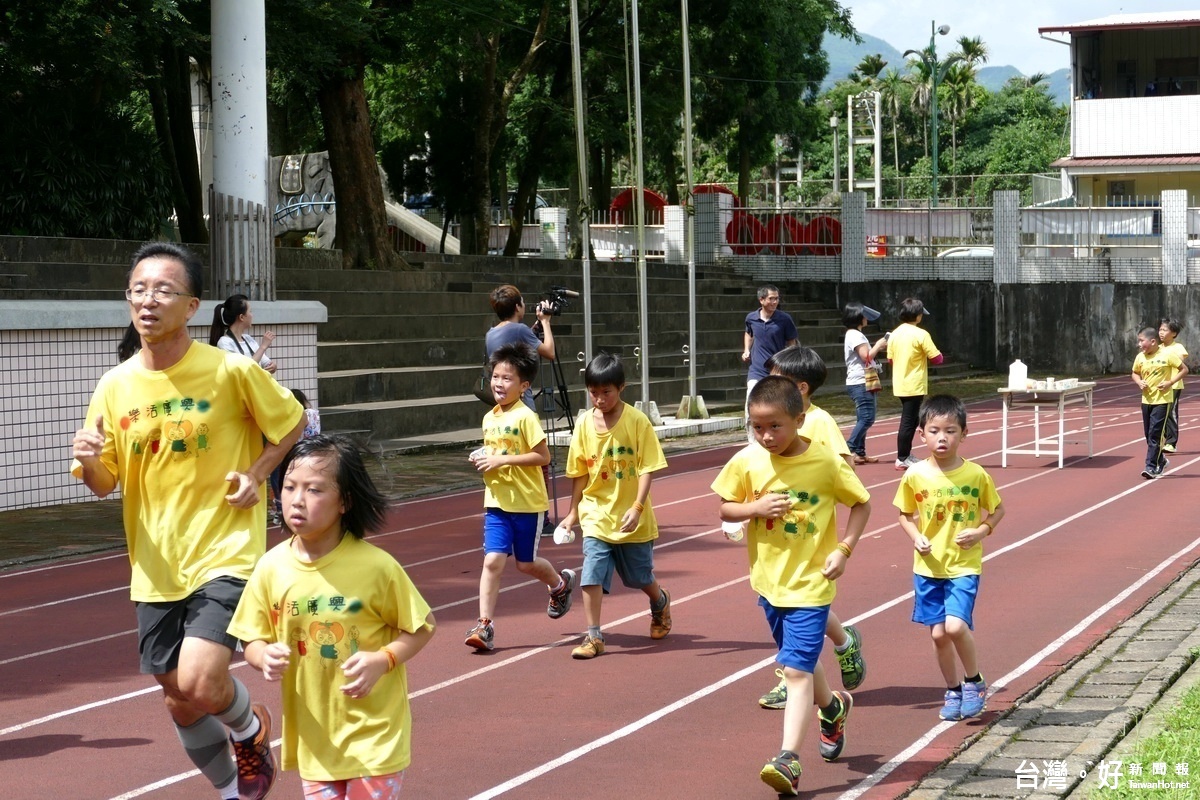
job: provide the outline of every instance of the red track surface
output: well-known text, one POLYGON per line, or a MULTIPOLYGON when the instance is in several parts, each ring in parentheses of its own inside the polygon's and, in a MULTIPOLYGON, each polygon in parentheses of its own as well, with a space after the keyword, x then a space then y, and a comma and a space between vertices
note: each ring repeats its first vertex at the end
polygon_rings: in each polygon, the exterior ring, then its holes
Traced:
MULTIPOLYGON (((391 516, 393 530, 372 540, 399 557, 438 615, 439 634, 409 667, 416 744, 404 791, 408 797, 771 797, 757 771, 779 749, 781 715, 758 708, 756 698, 773 684, 771 639, 748 584, 745 550, 721 537, 709 484, 732 448, 677 456, 655 480, 653 498, 663 532, 656 558, 658 578, 673 592, 674 631, 665 641, 650 641, 645 596, 618 586, 603 604, 609 652, 591 662, 572 661, 568 649, 584 626, 581 605, 557 622, 545 618, 545 591, 509 570, 497 617, 497 651, 477 656, 461 642, 474 618, 480 565, 480 493, 472 492, 404 503, 391 516)), ((977 611, 976 634, 984 674, 996 689, 983 720, 990 719, 1130 614, 1196 558, 1194 481, 1200 474, 1190 405, 1183 406, 1183 447, 1164 478, 1151 482, 1139 478, 1144 453, 1138 399, 1128 380, 1113 378, 1096 391, 1095 457, 1076 444, 1061 471, 1050 457, 1014 456, 1000 469, 998 402, 973 405, 964 455, 990 468, 1009 513, 990 545, 977 611)), ((139 675, 126 558, 113 555, 0 574, 0 760, 10 788, 21 798, 209 798, 215 795, 182 754, 152 679, 139 675)), ((900 473, 893 471, 895 419, 878 422, 869 449, 884 460, 858 470, 873 495, 873 517, 840 585, 835 609, 862 630, 869 675, 856 694, 846 750, 837 764, 825 764, 816 753, 815 726, 804 746, 802 788, 809 797, 894 797, 980 729, 980 721, 939 725, 940 680, 926 630, 910 622, 911 552, 890 505, 900 473)), ((278 690, 241 664, 234 672, 278 714, 278 690)), ((581 564, 580 542, 556 548, 547 540, 542 552, 560 567, 581 564)), ((272 797, 300 798, 298 777, 283 774, 272 797)), ((1020 415, 1014 445, 1031 440, 1031 417, 1020 415)), ((1076 409, 1067 428, 1078 428, 1087 418, 1076 409)), ((824 654, 836 683, 836 662, 824 654)))

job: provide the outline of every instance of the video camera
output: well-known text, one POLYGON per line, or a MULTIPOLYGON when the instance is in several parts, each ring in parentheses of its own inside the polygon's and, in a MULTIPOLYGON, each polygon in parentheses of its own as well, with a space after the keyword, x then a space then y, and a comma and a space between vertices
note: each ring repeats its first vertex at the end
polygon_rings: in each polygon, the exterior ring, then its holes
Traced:
POLYGON ((562 286, 553 286, 543 294, 538 306, 542 313, 552 316, 558 316, 571 305, 568 299, 581 297, 579 293, 562 286))

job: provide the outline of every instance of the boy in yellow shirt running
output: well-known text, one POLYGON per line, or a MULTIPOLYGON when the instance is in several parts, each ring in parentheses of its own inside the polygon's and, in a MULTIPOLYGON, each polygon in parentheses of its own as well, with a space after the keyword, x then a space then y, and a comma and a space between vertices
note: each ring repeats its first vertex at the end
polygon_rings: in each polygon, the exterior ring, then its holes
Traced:
POLYGON ((987 686, 979 670, 973 631, 973 612, 978 592, 982 561, 982 540, 992 533, 1005 513, 991 477, 981 466, 960 457, 957 452, 967 433, 967 413, 960 399, 946 395, 929 397, 919 409, 919 431, 932 456, 911 466, 900 483, 893 504, 900 510, 899 524, 914 546, 914 622, 928 626, 946 689, 940 718, 951 721, 979 716, 986 707, 987 686), (957 661, 963 665, 961 682, 957 661))
POLYGON ((574 430, 564 473, 573 480, 571 508, 559 525, 569 531, 577 521, 583 532, 584 564, 580 581, 588 627, 582 643, 571 652, 574 659, 591 659, 605 652, 605 642, 600 627, 602 596, 609 591, 614 570, 627 587, 642 590, 650 600, 650 638, 664 639, 671 631, 670 594, 659 584, 654 574, 653 541, 658 538, 658 528, 649 495, 653 473, 666 467, 665 457, 651 423, 642 412, 624 402, 620 396, 626 382, 622 363, 617 356, 602 352, 590 361, 583 376, 594 408, 582 415, 574 430))
POLYGON ((813 445, 797 433, 804 421, 804 400, 792 380, 772 375, 757 383, 747 399, 752 431, 760 446, 741 449, 726 465, 711 486, 721 500, 720 517, 727 522, 750 521, 746 537, 752 587, 757 593, 777 646, 787 688, 781 749, 762 769, 759 776, 778 793, 797 795, 801 770, 798 754, 811 721, 809 707, 817 705, 821 732, 819 750, 825 760, 834 761, 846 746, 845 725, 854 701, 847 691, 831 691, 819 658, 826 630, 826 618, 836 591, 836 584, 870 516, 869 494, 850 466, 827 448, 813 445), (851 508, 844 538, 839 542, 834 508, 838 502, 851 508))

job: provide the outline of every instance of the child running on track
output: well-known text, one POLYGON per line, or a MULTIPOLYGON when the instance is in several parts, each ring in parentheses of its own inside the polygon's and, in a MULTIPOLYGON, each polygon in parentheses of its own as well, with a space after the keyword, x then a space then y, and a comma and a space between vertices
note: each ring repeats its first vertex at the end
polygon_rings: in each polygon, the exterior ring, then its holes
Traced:
MULTIPOLYGON (((827 369, 821 356, 811 348, 793 345, 778 352, 767 361, 767 368, 771 375, 780 375, 793 381, 801 393, 804 403, 805 418, 799 435, 814 444, 825 446, 852 465, 852 455, 838 425, 831 415, 811 402, 811 397, 823 384, 827 376, 827 369)), ((840 669, 842 686, 849 691, 859 687, 865 678, 866 667, 862 652, 861 634, 855 626, 844 626, 831 607, 826 624, 826 634, 833 645, 840 669)), ((787 682, 781 670, 775 670, 780 682, 758 700, 761 707, 771 709, 781 709, 786 706, 787 682)))
POLYGON ((318 435, 299 441, 282 462, 284 524, 293 536, 268 552, 259 562, 246 587, 229 628, 230 634, 245 642, 245 660, 270 681, 281 681, 283 711, 282 768, 299 770, 308 800, 341 800, 364 797, 385 800, 399 798, 404 771, 410 764, 411 724, 405 664, 432 639, 435 623, 430 608, 393 556, 363 540, 364 532, 382 527, 387 502, 372 483, 355 445, 346 437, 318 435))
POLYGON ((1140 351, 1132 366, 1132 379, 1142 392, 1142 413, 1144 434, 1147 444, 1147 452, 1142 477, 1148 479, 1159 478, 1168 464, 1168 459, 1164 455, 1167 421, 1171 414, 1175 398, 1172 391, 1189 371, 1177 351, 1160 346, 1158 329, 1147 327, 1140 331, 1137 338, 1140 351))
POLYGON ((932 456, 911 466, 900 483, 893 503, 900 510, 899 523, 914 545, 914 602, 913 621, 929 627, 939 668, 946 686, 940 718, 950 721, 978 717, 986 708, 987 686, 979 670, 973 630, 973 611, 978 594, 982 560, 982 540, 993 533, 1005 513, 991 477, 982 467, 957 455, 967 432, 967 413, 960 399, 946 395, 928 397, 919 411, 919 431, 932 456))
POLYGON ((665 457, 653 428, 645 414, 623 402, 620 395, 626 383, 623 366, 618 357, 604 352, 594 357, 585 369, 585 381, 593 406, 576 424, 568 454, 565 472, 573 480, 571 508, 560 524, 569 531, 577 521, 583 532, 583 598, 588 627, 581 645, 571 651, 574 659, 591 659, 605 652, 605 641, 600 627, 602 595, 610 590, 614 569, 626 587, 642 590, 650 600, 650 638, 664 639, 671 631, 670 594, 655 580, 652 543, 658 538, 658 528, 649 495, 653 473, 666 467, 665 457))
POLYGON ((549 502, 541 467, 551 462, 546 437, 535 413, 521 399, 536 375, 539 364, 537 352, 521 342, 499 346, 490 357, 492 391, 497 404, 483 419, 483 446, 470 457, 485 481, 484 560, 480 581, 479 620, 467 634, 465 644, 481 653, 494 649, 494 617, 503 572, 509 557, 514 557, 519 571, 544 583, 550 592, 547 615, 554 620, 568 613, 577 579, 575 571, 564 569, 559 573, 549 561, 538 555, 538 544, 549 502))
MULTIPOLYGON (((1166 420, 1163 450, 1169 453, 1175 452, 1178 444, 1179 422, 1179 404, 1184 386, 1182 378, 1173 389, 1172 403, 1166 420)), ((1183 328, 1178 320, 1171 318, 1163 318, 1160 322, 1158 332, 1162 348, 1168 352, 1172 352, 1180 358, 1181 362, 1185 362, 1189 354, 1183 344, 1177 341, 1177 337, 1183 328)))
POLYGON ((797 795, 802 767, 798 755, 811 721, 809 707, 817 705, 821 732, 818 751, 827 762, 837 759, 846 744, 846 723, 854 701, 849 692, 831 690, 819 659, 836 584, 870 516, 869 494, 850 466, 827 448, 813 445, 797 433, 804 421, 803 396, 790 379, 772 375, 759 382, 750 392, 748 404, 752 430, 760 447, 743 448, 726 465, 711 486, 721 500, 720 517, 727 522, 750 521, 746 537, 752 587, 757 593, 779 652, 777 657, 787 683, 781 751, 763 766, 759 777, 780 794, 797 795), (851 508, 844 539, 838 541, 834 510, 838 502, 851 508))

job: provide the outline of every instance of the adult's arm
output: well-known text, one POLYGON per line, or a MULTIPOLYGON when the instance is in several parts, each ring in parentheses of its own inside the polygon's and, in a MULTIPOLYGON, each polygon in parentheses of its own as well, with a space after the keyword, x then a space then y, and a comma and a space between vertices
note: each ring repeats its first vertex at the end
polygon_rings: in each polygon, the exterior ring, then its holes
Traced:
POLYGON ((551 326, 551 315, 544 314, 539 303, 536 313, 537 318, 542 325, 543 337, 537 348, 538 355, 549 360, 553 360, 556 355, 555 342, 551 326))

